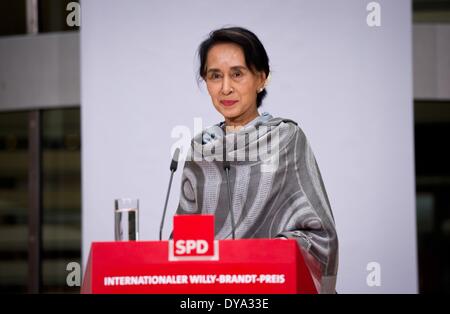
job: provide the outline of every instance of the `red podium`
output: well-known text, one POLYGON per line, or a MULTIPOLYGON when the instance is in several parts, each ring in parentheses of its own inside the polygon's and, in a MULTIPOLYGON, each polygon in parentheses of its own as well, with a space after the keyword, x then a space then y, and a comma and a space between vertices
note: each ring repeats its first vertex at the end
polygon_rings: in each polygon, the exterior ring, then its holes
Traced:
POLYGON ((317 293, 311 275, 295 240, 262 239, 223 240, 217 241, 204 234, 205 229, 199 229, 199 218, 194 216, 179 218, 178 224, 174 220, 174 240, 167 241, 94 242, 92 245, 81 291, 83 293, 196 294, 276 294, 317 293), (182 237, 177 230, 183 230, 181 220, 188 222, 183 225, 198 226, 189 230, 203 230, 203 235, 196 239, 184 229, 182 237), (192 224, 193 218, 197 223, 192 224))

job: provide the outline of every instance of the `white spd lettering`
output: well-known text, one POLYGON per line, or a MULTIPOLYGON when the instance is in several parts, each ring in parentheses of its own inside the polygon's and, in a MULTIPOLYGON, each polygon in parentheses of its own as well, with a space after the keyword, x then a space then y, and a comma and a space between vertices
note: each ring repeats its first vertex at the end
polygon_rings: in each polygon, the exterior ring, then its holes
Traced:
POLYGON ((178 255, 189 254, 193 253, 198 254, 205 254, 208 250, 208 242, 205 240, 177 240, 175 243, 175 249, 176 247, 175 253, 178 255))

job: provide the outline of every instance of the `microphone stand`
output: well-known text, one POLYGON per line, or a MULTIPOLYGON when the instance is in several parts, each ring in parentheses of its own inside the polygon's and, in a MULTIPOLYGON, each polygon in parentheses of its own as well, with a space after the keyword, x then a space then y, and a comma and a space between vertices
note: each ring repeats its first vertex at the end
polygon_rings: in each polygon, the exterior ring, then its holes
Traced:
POLYGON ((226 174, 227 187, 228 193, 228 202, 229 212, 231 220, 232 234, 232 238, 234 241, 235 237, 235 226, 234 213, 232 207, 232 202, 230 186, 229 174, 230 168, 230 164, 226 157, 227 156, 226 147, 226 132, 223 133, 225 133, 224 140, 224 153, 223 155, 224 159, 223 164, 223 168, 226 174))
POLYGON ((167 209, 168 202, 173 176, 175 172, 177 169, 178 163, 178 159, 180 150, 181 149, 177 148, 174 153, 173 158, 171 162, 170 169, 171 173, 170 177, 169 184, 166 196, 163 214, 160 226, 159 235, 159 239, 161 242, 162 238, 162 235, 164 223, 165 218, 167 209))

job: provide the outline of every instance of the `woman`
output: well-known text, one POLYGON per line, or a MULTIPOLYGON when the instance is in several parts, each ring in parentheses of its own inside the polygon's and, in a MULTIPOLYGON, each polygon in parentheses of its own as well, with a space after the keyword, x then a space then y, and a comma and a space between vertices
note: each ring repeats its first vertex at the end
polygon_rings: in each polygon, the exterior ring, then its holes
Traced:
POLYGON ((229 161, 230 173, 231 209, 233 213, 236 238, 292 238, 297 240, 312 274, 317 290, 322 293, 334 293, 338 263, 338 244, 333 215, 314 155, 303 132, 293 120, 276 118, 267 113, 259 114, 258 109, 267 93, 265 89, 270 72, 268 56, 262 44, 253 32, 239 27, 215 29, 199 47, 200 68, 199 75, 205 82, 214 107, 224 117, 224 121, 205 130, 194 138, 183 172, 180 200, 177 214, 208 213, 215 214, 216 239, 231 238, 233 221, 229 211, 227 183, 222 155, 229 161))

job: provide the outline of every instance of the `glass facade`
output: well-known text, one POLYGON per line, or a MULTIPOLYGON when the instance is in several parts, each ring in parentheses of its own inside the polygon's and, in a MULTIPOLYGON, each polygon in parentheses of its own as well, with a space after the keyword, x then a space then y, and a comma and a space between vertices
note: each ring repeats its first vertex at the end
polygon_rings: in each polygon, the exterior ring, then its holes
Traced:
MULTIPOLYGON (((78 31, 79 27, 75 25, 69 25, 67 22, 68 15, 74 12, 74 7, 67 8, 68 3, 79 3, 78 0, 37 0, 38 32, 40 33, 70 31, 78 31)), ((0 36, 19 35, 27 34, 27 0, 0 0, 0 36)), ((69 18, 73 17, 72 14, 69 18)))
POLYGON ((39 32, 43 33, 50 32, 73 31, 78 31, 80 27, 76 26, 71 26, 67 24, 67 16, 75 9, 67 10, 67 5, 70 3, 79 3, 79 1, 63 0, 39 0, 38 12, 39 16, 39 32))
POLYGON ((80 137, 80 111, 77 107, 73 109, 42 110, 42 151, 43 203, 42 232, 43 236, 42 265, 43 279, 42 292, 79 292, 79 287, 69 287, 66 283, 67 272, 65 267, 71 262, 80 263, 81 247, 81 185, 80 150, 81 146, 80 137))
POLYGON ((420 293, 450 292, 450 234, 450 152, 448 148, 448 137, 450 133, 450 102, 434 101, 415 101, 415 146, 416 168, 417 216, 419 271, 419 279, 420 293))
POLYGON ((27 291, 28 259, 28 158, 28 112, 9 112, 7 113, 0 113, 0 292, 19 293, 27 291))
MULTIPOLYGON (((41 221, 42 235, 41 259, 42 281, 40 291, 44 293, 79 293, 79 287, 67 286, 66 279, 68 273, 66 266, 72 262, 81 263, 81 181, 80 154, 81 150, 80 129, 80 108, 41 110, 41 150, 42 196, 43 204, 41 221)), ((28 217, 29 198, 28 181, 30 154, 28 148, 28 111, 0 113, 0 293, 19 293, 26 292, 29 278, 28 257, 28 238, 29 234, 28 217)))
POLYGON ((26 25, 26 0, 2 0, 0 3, 0 36, 11 35, 26 34, 27 30, 26 25))

